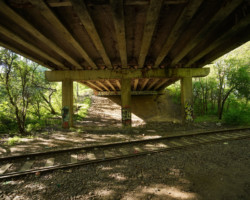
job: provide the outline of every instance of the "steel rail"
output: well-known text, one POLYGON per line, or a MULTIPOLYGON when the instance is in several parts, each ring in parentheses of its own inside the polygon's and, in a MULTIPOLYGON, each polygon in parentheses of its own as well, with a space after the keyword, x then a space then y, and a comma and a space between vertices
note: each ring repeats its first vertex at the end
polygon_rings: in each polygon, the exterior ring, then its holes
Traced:
MULTIPOLYGON (((0 179, 3 179, 16 177, 31 174, 33 174, 37 172, 46 172, 59 169, 64 169, 69 168, 97 163, 110 161, 129 158, 145 155, 168 151, 173 150, 186 148, 190 147, 194 147, 206 144, 218 143, 221 142, 233 140, 238 140, 248 138, 250 137, 250 133, 249 135, 242 134, 237 136, 232 135, 226 138, 211 138, 214 140, 209 141, 195 142, 187 143, 183 145, 179 146, 167 147, 163 147, 156 150, 148 150, 141 152, 119 156, 117 156, 106 158, 92 160, 80 161, 76 163, 69 163, 56 165, 48 167, 44 167, 20 172, 13 172, 1 175, 0 174, 0 179)), ((210 131, 205 134, 188 135, 187 137, 185 136, 187 135, 181 136, 178 138, 188 138, 191 136, 196 136, 203 135, 208 136, 213 133, 215 133, 214 131, 210 131)), ((229 132, 243 130, 249 130, 249 128, 247 129, 232 129, 225 131, 227 130, 222 130, 221 132, 229 132)), ((172 137, 167 137, 161 138, 162 141, 163 140, 176 138, 176 136, 172 137)), ((107 147, 111 147, 109 146, 104 145, 100 145, 98 145, 103 147, 101 148, 107 147)), ((157 141, 160 140, 161 139, 157 137, 157 141)), ((153 140, 149 139, 151 140, 145 140, 150 142, 153 140)), ((221 133, 219 132, 221 131, 216 131, 216 133, 221 133)), ((146 143, 144 139, 142 143, 146 143)), ((137 144, 140 141, 136 141, 137 144)), ((128 144, 127 141, 126 144, 128 144)), ((132 144, 134 143, 133 141, 132 144)))
POLYGON ((122 145, 131 144, 150 142, 162 140, 167 139, 172 139, 184 137, 192 137, 200 135, 204 135, 208 134, 217 133, 229 132, 240 131, 250 130, 250 127, 247 127, 243 128, 225 129, 221 130, 207 131, 194 133, 183 135, 171 136, 167 136, 156 138, 140 140, 135 140, 119 142, 109 143, 99 145, 95 145, 80 147, 71 148, 48 151, 23 154, 10 156, 0 157, 0 161, 8 160, 13 159, 25 157, 31 157, 44 155, 48 155, 58 153, 70 152, 72 151, 87 150, 97 148, 109 147, 122 145))

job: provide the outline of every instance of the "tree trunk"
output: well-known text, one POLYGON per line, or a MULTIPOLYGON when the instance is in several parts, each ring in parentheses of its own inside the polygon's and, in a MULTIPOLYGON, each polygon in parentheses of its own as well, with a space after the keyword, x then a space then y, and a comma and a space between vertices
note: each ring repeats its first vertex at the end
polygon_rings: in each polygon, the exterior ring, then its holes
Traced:
POLYGON ((17 106, 15 106, 15 113, 18 127, 19 133, 23 135, 24 133, 25 135, 25 126, 24 122, 21 118, 19 112, 19 110, 17 106))
POLYGON ((222 119, 223 109, 226 101, 231 92, 236 88, 234 87, 230 89, 225 96, 222 101, 221 105, 221 109, 219 111, 219 119, 221 120, 222 119))
POLYGON ((50 101, 49 102, 43 94, 41 94, 41 96, 45 102, 46 102, 50 109, 51 114, 55 115, 56 113, 56 112, 52 105, 50 101))

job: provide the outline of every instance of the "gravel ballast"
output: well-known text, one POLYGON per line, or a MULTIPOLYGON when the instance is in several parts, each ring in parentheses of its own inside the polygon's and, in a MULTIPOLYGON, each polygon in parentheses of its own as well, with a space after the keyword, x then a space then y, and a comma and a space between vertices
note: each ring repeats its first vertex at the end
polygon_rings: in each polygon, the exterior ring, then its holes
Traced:
POLYGON ((31 175, 9 180, 0 180, 0 199, 4 199, 27 200, 32 199, 36 200, 41 199, 112 199, 121 199, 125 200, 134 199, 160 199, 164 200, 173 199, 187 199, 236 200, 250 200, 250 139, 239 140, 199 146, 186 149, 182 149, 128 159, 89 165, 65 170, 59 170, 48 173, 43 173, 38 177, 31 175))

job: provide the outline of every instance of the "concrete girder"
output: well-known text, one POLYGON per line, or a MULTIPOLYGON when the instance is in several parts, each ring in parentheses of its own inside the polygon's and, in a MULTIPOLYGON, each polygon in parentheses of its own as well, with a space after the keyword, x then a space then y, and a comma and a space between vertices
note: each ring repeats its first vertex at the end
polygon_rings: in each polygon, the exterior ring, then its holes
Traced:
POLYGON ((149 78, 153 79, 160 78, 171 78, 194 77, 203 77, 208 75, 211 69, 207 68, 178 68, 176 69, 149 69, 151 70, 139 69, 133 70, 123 69, 118 71, 112 70, 80 70, 50 71, 46 71, 45 74, 47 80, 53 82, 57 82, 69 79, 73 81, 86 81, 91 80, 124 79, 149 78))

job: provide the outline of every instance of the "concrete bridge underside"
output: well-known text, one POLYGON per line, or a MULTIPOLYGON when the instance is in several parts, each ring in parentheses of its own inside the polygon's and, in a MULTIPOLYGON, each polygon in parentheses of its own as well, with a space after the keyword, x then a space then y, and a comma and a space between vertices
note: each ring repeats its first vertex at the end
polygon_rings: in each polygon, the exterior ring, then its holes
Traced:
POLYGON ((52 70, 46 74, 49 81, 62 81, 64 114, 68 121, 68 126, 72 126, 72 82, 77 81, 90 87, 98 93, 115 94, 121 95, 122 112, 124 125, 130 126, 131 94, 153 95, 160 92, 166 87, 181 79, 182 97, 182 106, 183 120, 191 117, 189 110, 192 110, 192 77, 204 77, 210 72, 202 67, 231 50, 246 42, 250 39, 250 0, 149 0, 34 0, 1 0, 0 5, 0 45, 24 56, 52 70))

